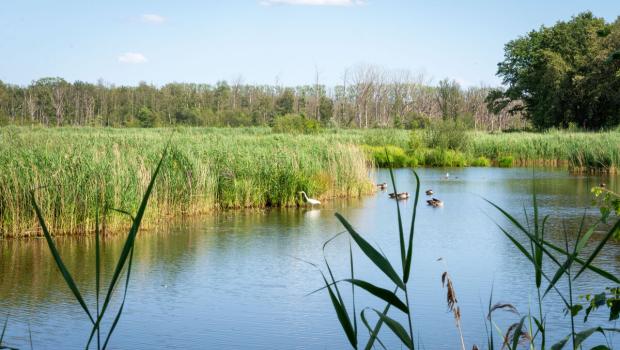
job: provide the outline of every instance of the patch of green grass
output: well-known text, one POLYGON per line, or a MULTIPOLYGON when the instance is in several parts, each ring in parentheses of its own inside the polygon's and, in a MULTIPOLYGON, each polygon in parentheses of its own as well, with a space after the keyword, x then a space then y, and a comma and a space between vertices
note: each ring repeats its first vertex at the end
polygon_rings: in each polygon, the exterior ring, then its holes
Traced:
POLYGON ((514 158, 511 156, 503 156, 498 159, 498 163, 499 167, 508 168, 513 166, 514 162, 514 158))
MULTIPOLYGON (((159 218, 171 215, 192 215, 225 208, 254 208, 272 206, 293 206, 301 203, 298 191, 304 191, 315 198, 355 197, 374 189, 369 180, 367 158, 360 147, 329 137, 310 135, 273 134, 267 129, 229 129, 185 128, 177 131, 162 167, 158 186, 154 191, 151 199, 152 215, 146 215, 144 225, 152 225, 159 218)), ((101 192, 100 205, 131 211, 137 209, 130 203, 138 203, 149 179, 149 169, 154 168, 171 133, 170 129, 123 129, 67 128, 53 129, 5 128, 0 131, 0 236, 15 236, 36 235, 40 233, 28 196, 29 190, 36 186, 40 205, 50 229, 58 234, 86 232, 92 226, 97 200, 93 194, 101 192)), ((108 230, 120 229, 125 224, 120 215, 109 215, 106 224, 108 230)))
POLYGON ((471 160, 470 159, 469 165, 475 167, 487 167, 491 166, 491 161, 487 158, 483 156, 480 156, 471 160))

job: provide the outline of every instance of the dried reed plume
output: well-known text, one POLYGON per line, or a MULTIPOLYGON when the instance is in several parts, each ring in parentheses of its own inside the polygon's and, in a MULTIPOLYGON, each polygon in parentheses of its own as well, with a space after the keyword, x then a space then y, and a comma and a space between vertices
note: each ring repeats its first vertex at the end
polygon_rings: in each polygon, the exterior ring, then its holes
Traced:
MULTIPOLYGON (((450 311, 453 313, 457 329, 460 337, 462 350, 465 350, 465 345, 462 331, 461 322, 461 315, 460 308, 458 305, 458 301, 456 293, 454 289, 452 281, 447 271, 444 271, 441 277, 442 283, 442 287, 447 288, 447 292, 446 299, 449 312, 450 311)), ((440 261, 444 259, 440 258, 437 260, 440 261)))

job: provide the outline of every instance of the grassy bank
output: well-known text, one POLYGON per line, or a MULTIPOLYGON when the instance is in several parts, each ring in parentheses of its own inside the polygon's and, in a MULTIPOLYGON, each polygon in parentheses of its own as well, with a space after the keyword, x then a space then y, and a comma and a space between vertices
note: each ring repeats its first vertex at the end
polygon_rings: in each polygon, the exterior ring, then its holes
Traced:
MULTIPOLYGON (((620 132, 615 131, 594 133, 553 131, 542 133, 508 133, 494 134, 470 131, 464 132, 455 142, 459 147, 437 147, 434 138, 429 136, 429 131, 417 130, 412 132, 393 130, 394 137, 391 141, 387 135, 383 135, 389 145, 388 152, 394 162, 394 166, 439 166, 452 167, 475 166, 530 166, 534 165, 563 167, 578 172, 602 172, 617 173, 620 162, 620 132)), ((388 166, 384 149, 381 145, 369 143, 370 146, 363 147, 378 166, 388 166)), ((372 139, 382 139, 377 134, 372 139)))
MULTIPOLYGON (((438 167, 547 165, 567 167, 575 171, 597 171, 616 172, 620 163, 620 132, 588 133, 577 132, 517 133, 490 134, 443 127, 411 131, 390 129, 355 130, 327 129, 311 135, 276 133, 269 128, 182 128, 175 132, 169 155, 166 159, 144 226, 152 225, 155 217, 184 214, 191 215, 226 208, 259 208, 273 206, 292 206, 300 204, 299 190, 319 199, 343 196, 353 197, 373 190, 368 174, 368 165, 385 166, 389 163, 385 154, 386 145, 393 166, 434 166, 438 167)), ((36 192, 53 232, 82 232, 91 224, 99 192, 101 205, 132 212, 149 179, 149 169, 153 168, 173 129, 33 128, 0 127, 0 237, 39 234, 28 196, 32 186, 39 186, 36 192)), ((108 218, 107 227, 113 229, 121 226, 122 216, 116 213, 108 218)))
MULTIPOLYGON (((267 129, 182 129, 175 132, 145 219, 146 226, 167 215, 180 214, 195 214, 223 208, 290 206, 299 204, 301 199, 297 193, 303 190, 313 197, 321 199, 342 196, 358 196, 373 189, 369 181, 366 157, 357 146, 335 142, 335 138, 298 135, 273 134, 267 129)), ((1 128, 0 136, 0 236, 19 236, 39 234, 29 197, 30 188, 37 186, 36 194, 51 230, 56 233, 66 232, 77 233, 91 227, 99 191, 101 205, 133 212, 147 185, 153 168, 172 133, 172 129, 49 129, 1 128)), ((108 229, 120 228, 126 220, 119 213, 110 216, 106 224, 108 229)))

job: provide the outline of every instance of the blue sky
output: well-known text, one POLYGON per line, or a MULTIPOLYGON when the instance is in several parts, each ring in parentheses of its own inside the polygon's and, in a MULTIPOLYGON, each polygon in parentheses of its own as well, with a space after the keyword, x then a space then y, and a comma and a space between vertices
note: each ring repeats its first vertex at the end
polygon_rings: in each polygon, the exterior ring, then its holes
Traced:
POLYGON ((321 83, 333 85, 341 81, 344 70, 362 64, 372 64, 388 69, 404 69, 424 73, 435 82, 445 77, 453 78, 465 85, 498 85, 500 80, 495 76, 496 64, 503 58, 503 46, 506 42, 542 25, 550 25, 587 9, 611 22, 620 14, 620 0, 468 0, 399 1, 393 0, 140 0, 136 1, 116 0, 98 1, 72 0, 6 1, 0 2, 0 80, 23 85, 43 76, 60 76, 70 81, 79 80, 94 82, 101 78, 115 84, 137 84, 140 80, 159 85, 172 81, 183 82, 214 83, 219 80, 241 80, 245 83, 296 85, 313 82, 317 69, 321 83))

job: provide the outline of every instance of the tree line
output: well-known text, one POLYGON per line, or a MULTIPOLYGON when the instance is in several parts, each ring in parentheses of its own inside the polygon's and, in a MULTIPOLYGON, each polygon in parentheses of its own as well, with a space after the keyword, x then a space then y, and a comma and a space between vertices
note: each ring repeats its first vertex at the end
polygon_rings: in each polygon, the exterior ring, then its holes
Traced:
POLYGON ((240 78, 233 82, 222 81, 215 84, 170 83, 160 87, 143 83, 136 86, 117 86, 100 81, 95 84, 78 81, 71 83, 59 77, 38 79, 26 87, 0 82, 0 124, 41 124, 49 126, 80 125, 121 127, 171 125, 237 126, 272 125, 278 116, 297 115, 319 125, 357 128, 390 127, 410 128, 423 127, 434 120, 457 120, 475 129, 492 130, 532 127, 538 129, 576 127, 593 130, 615 127, 620 123, 620 17, 611 23, 585 12, 549 27, 543 26, 507 43, 504 49, 504 60, 498 64, 497 75, 502 78, 504 88, 474 87, 464 88, 455 80, 444 79, 433 85, 426 76, 405 71, 390 71, 374 66, 359 66, 345 71, 341 84, 331 87, 319 83, 318 74, 314 84, 293 87, 243 84, 240 78))
POLYGON ((341 84, 331 88, 319 83, 293 87, 243 84, 240 80, 233 82, 222 81, 215 84, 170 83, 160 87, 144 83, 134 86, 117 86, 100 81, 95 84, 81 81, 70 83, 59 77, 38 79, 27 86, 7 84, 0 81, 0 120, 12 124, 40 124, 48 126, 111 126, 115 127, 184 125, 233 126, 271 125, 275 117, 290 114, 298 114, 327 126, 367 128, 376 127, 393 127, 410 128, 422 126, 434 119, 463 119, 475 128, 493 130, 524 126, 521 116, 514 116, 503 110, 489 111, 485 100, 491 88, 475 87, 464 88, 454 80, 445 79, 434 85, 422 74, 415 75, 406 71, 389 71, 373 66, 360 66, 346 71, 341 84))
POLYGON ((609 23, 603 18, 596 17, 590 12, 584 12, 566 21, 560 21, 549 27, 544 26, 506 44, 505 49, 505 59, 498 64, 498 73, 507 89, 493 90, 490 94, 488 100, 491 110, 495 108, 503 110, 510 104, 507 110, 525 114, 537 129, 545 129, 551 127, 568 127, 572 124, 580 128, 594 130, 613 127, 620 124, 620 17, 609 23))

